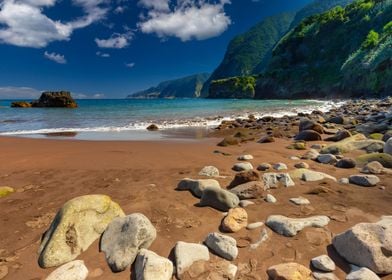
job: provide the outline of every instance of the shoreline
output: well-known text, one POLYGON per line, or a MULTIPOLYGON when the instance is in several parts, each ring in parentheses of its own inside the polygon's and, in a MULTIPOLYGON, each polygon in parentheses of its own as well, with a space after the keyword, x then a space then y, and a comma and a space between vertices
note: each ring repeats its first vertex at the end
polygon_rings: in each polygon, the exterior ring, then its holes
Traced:
MULTIPOLYGON (((295 165, 301 161, 309 164, 309 170, 326 173, 340 179, 355 174, 360 174, 361 166, 351 169, 338 168, 331 164, 322 164, 313 160, 299 160, 293 157, 300 157, 308 151, 313 144, 334 144, 324 139, 333 135, 322 134, 323 140, 308 142, 305 150, 287 149, 294 142, 290 135, 298 133, 298 117, 260 121, 261 127, 257 129, 245 128, 258 120, 246 120, 236 123, 229 123, 217 130, 209 137, 194 141, 96 141, 48 139, 34 139, 18 137, 0 137, 0 185, 14 188, 15 192, 0 199, 1 224, 0 233, 0 267, 7 267, 6 280, 44 279, 56 268, 42 269, 37 264, 37 252, 42 235, 49 226, 54 216, 66 201, 83 195, 96 194, 108 195, 119 204, 126 214, 141 213, 147 216, 157 230, 157 238, 149 249, 166 258, 171 256, 171 252, 177 241, 202 243, 209 232, 219 232, 223 213, 210 207, 197 207, 199 200, 187 191, 175 191, 178 184, 183 178, 206 179, 198 173, 205 166, 217 166, 221 176, 215 178, 224 190, 228 187, 237 173, 231 169, 241 155, 251 154, 254 158, 248 161, 256 168, 263 163, 286 163, 289 173, 296 170, 295 165), (224 138, 240 132, 240 142, 223 147, 216 145, 224 138), (275 142, 267 143, 256 143, 270 132, 275 142), (276 130, 279 126, 282 132, 279 136, 276 130)), ((348 263, 336 253, 331 244, 332 237, 361 222, 377 222, 381 215, 392 215, 392 174, 377 174, 381 181, 374 187, 366 188, 325 179, 315 182, 307 182, 294 178, 295 186, 290 188, 280 187, 264 192, 262 197, 249 200, 255 203, 244 208, 248 214, 248 223, 265 222, 270 215, 283 215, 294 218, 303 218, 316 215, 327 215, 331 220, 327 226, 319 228, 306 228, 293 237, 285 237, 264 226, 270 238, 254 250, 249 247, 260 238, 260 229, 251 230, 243 229, 235 233, 226 233, 237 240, 239 255, 232 263, 238 266, 238 279, 268 279, 266 272, 270 266, 287 262, 295 262, 310 268, 309 261, 314 257, 327 253, 337 265, 335 275, 343 280, 349 271, 348 263), (302 196, 310 200, 310 205, 297 206, 289 202, 290 198, 302 196), (264 197, 268 192, 277 198, 277 203, 266 203, 264 197)), ((129 279, 130 268, 120 273, 111 273, 97 240, 76 259, 84 260, 89 272, 89 279, 129 279)), ((367 153, 361 149, 344 153, 345 157, 355 158, 367 153)), ((211 253, 210 260, 214 267, 222 259, 211 253)), ((264 172, 255 171, 261 175, 277 171, 271 170, 264 172)), ((392 275, 385 275, 382 280, 392 280, 392 275)), ((186 275, 183 279, 203 279, 186 275)), ((382 121, 376 117, 374 123, 382 121)))

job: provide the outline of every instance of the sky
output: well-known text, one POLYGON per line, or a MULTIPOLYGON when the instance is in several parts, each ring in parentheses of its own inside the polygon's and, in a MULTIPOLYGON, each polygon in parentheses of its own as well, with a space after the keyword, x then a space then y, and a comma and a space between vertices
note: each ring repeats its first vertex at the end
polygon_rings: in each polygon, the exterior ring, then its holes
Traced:
POLYGON ((150 87, 162 81, 199 73, 211 73, 221 61, 230 40, 235 36, 244 32, 267 16, 274 15, 281 12, 298 10, 312 0, 112 0, 0 0, 0 99, 36 98, 42 90, 69 90, 77 98, 124 98, 130 93, 150 87))

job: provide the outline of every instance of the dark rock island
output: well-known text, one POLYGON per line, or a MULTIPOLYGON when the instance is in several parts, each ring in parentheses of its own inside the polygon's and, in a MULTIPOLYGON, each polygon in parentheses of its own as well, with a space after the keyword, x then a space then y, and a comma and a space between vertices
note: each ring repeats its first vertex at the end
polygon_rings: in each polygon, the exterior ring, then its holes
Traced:
POLYGON ((77 108, 78 106, 76 102, 72 97, 70 92, 66 91, 59 91, 57 92, 43 92, 38 100, 30 102, 20 101, 11 103, 11 107, 18 108, 28 108, 32 107, 45 108, 77 108))

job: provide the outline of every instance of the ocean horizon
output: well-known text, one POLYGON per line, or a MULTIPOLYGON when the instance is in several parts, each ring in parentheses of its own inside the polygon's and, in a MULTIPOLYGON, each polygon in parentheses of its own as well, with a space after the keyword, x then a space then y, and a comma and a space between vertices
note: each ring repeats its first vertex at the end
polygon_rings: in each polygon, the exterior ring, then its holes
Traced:
POLYGON ((268 115, 276 117, 287 115, 295 115, 300 112, 309 113, 315 110, 326 111, 341 105, 345 101, 305 100, 243 100, 231 99, 219 100, 187 98, 183 99, 81 99, 77 100, 79 107, 75 109, 55 108, 10 108, 11 103, 16 100, 0 100, 0 136, 19 136, 39 138, 56 135, 65 138, 88 140, 149 140, 166 139, 165 135, 182 130, 193 128, 208 129, 218 125, 224 120, 232 120, 238 118, 247 118, 250 114, 259 117, 268 115), (159 132, 150 132, 145 129, 149 124, 155 124, 160 128, 159 132))

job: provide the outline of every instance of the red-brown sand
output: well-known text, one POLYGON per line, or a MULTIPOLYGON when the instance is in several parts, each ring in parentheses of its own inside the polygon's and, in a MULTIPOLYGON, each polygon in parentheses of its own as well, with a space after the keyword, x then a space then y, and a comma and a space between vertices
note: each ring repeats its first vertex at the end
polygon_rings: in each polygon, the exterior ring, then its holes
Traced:
MULTIPOLYGON (((288 158, 293 155, 299 156, 304 152, 286 149, 290 141, 282 140, 269 144, 246 143, 239 146, 223 148, 215 146, 219 139, 182 142, 171 141, 149 142, 101 142, 45 139, 0 138, 0 186, 9 186, 15 188, 16 192, 0 200, 0 265, 7 266, 9 271, 5 279, 22 280, 43 279, 54 269, 41 269, 37 263, 37 252, 41 237, 59 208, 69 199, 86 194, 107 194, 122 207, 126 214, 137 212, 145 214, 157 228, 158 236, 150 249, 167 258, 177 241, 202 242, 208 233, 218 231, 223 214, 209 207, 201 208, 194 206, 199 201, 189 193, 175 191, 178 181, 185 177, 199 178, 198 173, 204 165, 213 165, 219 168, 221 175, 228 177, 219 180, 222 186, 227 186, 235 174, 231 169, 240 154, 252 154, 255 159, 251 161, 254 166, 264 162, 285 162, 292 171, 296 162, 288 158), (232 154, 228 157, 213 151, 219 150, 232 154)), ((327 180, 314 183, 296 182, 296 187, 275 189, 271 192, 279 201, 275 204, 268 204, 261 199, 245 209, 249 215, 249 222, 264 221, 271 214, 280 214, 292 217, 306 217, 312 215, 327 215, 334 218, 325 229, 308 228, 291 238, 281 236, 269 230, 270 238, 257 249, 240 248, 238 258, 233 262, 241 267, 252 267, 251 271, 240 279, 267 279, 266 270, 269 266, 284 262, 294 261, 309 267, 310 259, 321 254, 329 254, 339 266, 336 273, 343 280, 349 267, 338 257, 330 244, 331 235, 339 233, 360 222, 376 221, 383 215, 392 215, 392 175, 380 175, 382 189, 378 187, 366 188, 340 184, 327 180), (312 201, 310 206, 302 207, 294 205, 287 200, 300 195, 312 201), (320 186, 331 188, 332 192, 308 196, 307 192, 320 186)), ((90 272, 89 279, 130 279, 130 270, 113 274, 108 267, 96 241, 87 251, 80 255, 78 259, 84 260, 90 272)), ((360 172, 357 170, 345 170, 307 160, 312 169, 325 172, 338 178, 360 172)), ((259 235, 260 230, 248 231, 244 229, 232 235, 240 244, 245 246, 259 235)), ((392 279, 391 275, 382 279, 392 279)))

